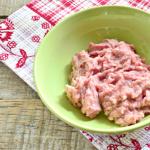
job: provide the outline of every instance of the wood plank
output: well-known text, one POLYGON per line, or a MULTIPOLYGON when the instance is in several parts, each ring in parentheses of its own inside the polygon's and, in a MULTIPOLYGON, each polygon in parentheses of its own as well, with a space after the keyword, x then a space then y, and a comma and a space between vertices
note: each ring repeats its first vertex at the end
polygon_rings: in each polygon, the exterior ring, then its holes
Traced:
POLYGON ((20 8, 28 2, 31 0, 0 0, 0 16, 7 16, 14 12, 15 11, 20 8))
MULTIPOLYGON (((19 149, 28 150, 81 150, 85 149, 87 150, 91 150, 95 149, 78 131, 62 122, 49 112, 45 106, 43 106, 36 93, 29 87, 14 73, 2 63, 0 63, 0 149, 13 150, 21 150, 19 149)), ((0 0, 0 16, 7 16, 31 0, 0 0)), ((0 19, 1 22, 4 19, 0 19)))
POLYGON ((84 138, 78 131, 62 122, 49 112, 46 107, 42 105, 41 101, 38 99, 31 99, 38 97, 36 93, 29 87, 14 73, 2 63, 0 63, 0 103, 0 149, 4 148, 5 149, 9 149, 13 144, 13 149, 21 149, 21 146, 25 147, 25 149, 34 149, 38 150, 38 148, 45 149, 45 150, 50 149, 56 150, 63 147, 66 150, 74 149, 79 150, 85 149, 88 150, 94 149, 92 145, 86 140, 84 138), (27 97, 30 99, 22 99, 27 97), (38 144, 40 140, 42 143, 38 144))
POLYGON ((1 62, 0 63, 0 99, 25 99, 38 98, 38 97, 37 93, 32 90, 29 86, 12 71, 1 62))
POLYGON ((95 148, 82 137, 79 132, 72 128, 67 125, 52 115, 43 105, 39 99, 30 99, 30 101, 25 99, 20 99, 22 100, 17 99, 19 100, 1 100, 0 103, 0 149, 6 149, 21 150, 19 149, 28 150, 82 150, 94 150, 95 148))

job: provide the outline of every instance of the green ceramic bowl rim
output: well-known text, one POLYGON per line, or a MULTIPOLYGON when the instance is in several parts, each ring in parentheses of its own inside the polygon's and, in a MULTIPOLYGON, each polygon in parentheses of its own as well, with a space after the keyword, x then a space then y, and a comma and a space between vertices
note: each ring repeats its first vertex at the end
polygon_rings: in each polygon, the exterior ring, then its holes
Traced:
POLYGON ((150 18, 150 14, 144 11, 137 8, 135 8, 127 6, 95 6, 97 7, 88 8, 75 13, 68 16, 63 19, 49 31, 49 33, 45 36, 37 50, 37 52, 35 58, 33 70, 34 73, 33 76, 35 83, 37 91, 42 101, 51 112, 60 119, 71 126, 78 128, 82 130, 98 133, 124 133, 135 130, 136 129, 140 128, 149 124, 150 124, 150 118, 147 122, 147 120, 143 120, 142 123, 136 124, 130 126, 117 128, 107 129, 102 129, 101 131, 101 128, 97 129, 95 129, 91 127, 85 127, 81 125, 83 124, 74 123, 70 122, 64 115, 63 118, 60 114, 56 113, 55 109, 48 104, 46 99, 43 97, 45 97, 40 90, 40 84, 39 86, 37 76, 36 69, 38 69, 37 64, 38 64, 39 50, 42 44, 44 44, 44 40, 45 40, 49 37, 47 36, 56 29, 57 29, 57 27, 64 23, 64 22, 72 17, 73 17, 82 13, 88 11, 96 9, 105 8, 120 8, 131 9, 137 11, 141 13, 144 13, 145 15, 149 15, 150 18))

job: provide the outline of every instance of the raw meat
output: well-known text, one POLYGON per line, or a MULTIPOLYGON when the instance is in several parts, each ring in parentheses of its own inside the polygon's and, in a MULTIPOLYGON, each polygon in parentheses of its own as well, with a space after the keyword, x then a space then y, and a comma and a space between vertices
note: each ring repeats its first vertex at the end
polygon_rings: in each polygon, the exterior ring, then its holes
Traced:
POLYGON ((71 85, 66 85, 66 92, 69 99, 73 105, 81 109, 82 113, 91 118, 95 117, 103 110, 106 115, 107 115, 109 120, 113 120, 117 124, 122 126, 126 126, 134 124, 143 119, 145 115, 150 114, 150 69, 149 71, 150 66, 144 63, 144 62, 135 52, 133 45, 128 44, 122 41, 118 41, 114 39, 107 39, 98 44, 90 43, 87 51, 84 50, 74 55, 72 62, 72 71, 70 77, 70 81, 71 85))

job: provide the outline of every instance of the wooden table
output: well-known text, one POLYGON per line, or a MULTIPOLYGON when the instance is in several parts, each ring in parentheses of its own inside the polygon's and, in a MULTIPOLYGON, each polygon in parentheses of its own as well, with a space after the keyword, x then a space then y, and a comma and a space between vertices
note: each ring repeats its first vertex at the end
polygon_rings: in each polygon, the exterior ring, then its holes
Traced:
MULTIPOLYGON (((7 150, 95 150, 95 148, 75 129, 67 125, 63 122, 58 119, 52 114, 48 111, 46 107, 42 104, 37 94, 16 75, 8 68, 0 62, 0 150, 4 149, 7 150)), ((1 21, 6 18, 6 17, 30 0, 0 0, 0 19, 1 21)))

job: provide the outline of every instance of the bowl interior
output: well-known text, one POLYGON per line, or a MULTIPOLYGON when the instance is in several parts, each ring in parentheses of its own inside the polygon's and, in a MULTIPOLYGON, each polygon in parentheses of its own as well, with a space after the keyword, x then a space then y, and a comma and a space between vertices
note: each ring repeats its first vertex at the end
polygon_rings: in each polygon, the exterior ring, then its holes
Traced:
POLYGON ((123 132, 132 130, 150 123, 150 116, 145 117, 142 121, 134 125, 127 127, 121 127, 108 120, 106 116, 102 113, 93 120, 89 119, 82 114, 79 109, 72 106, 65 95, 64 90, 65 84, 69 83, 68 82, 68 78, 70 71, 71 67, 70 65, 72 57, 75 53, 83 49, 87 48, 89 42, 99 42, 104 39, 108 38, 112 38, 126 41, 126 42, 134 44, 138 53, 145 58, 147 62, 150 62, 150 15, 138 10, 125 7, 114 6, 108 7, 99 7, 83 11, 76 14, 66 19, 54 27, 48 34, 44 39, 40 46, 36 57, 35 64, 35 80, 40 97, 47 107, 61 119, 67 123, 78 128, 90 131, 110 133, 123 132))

